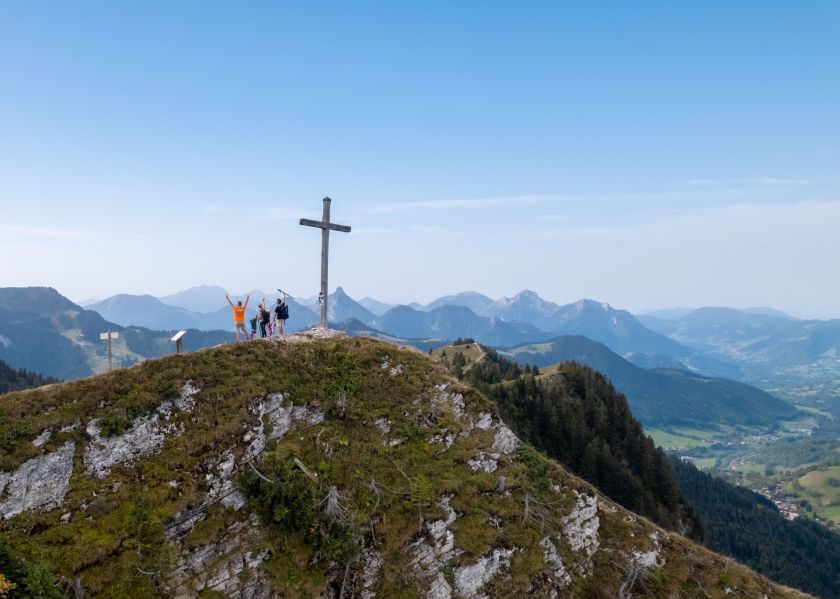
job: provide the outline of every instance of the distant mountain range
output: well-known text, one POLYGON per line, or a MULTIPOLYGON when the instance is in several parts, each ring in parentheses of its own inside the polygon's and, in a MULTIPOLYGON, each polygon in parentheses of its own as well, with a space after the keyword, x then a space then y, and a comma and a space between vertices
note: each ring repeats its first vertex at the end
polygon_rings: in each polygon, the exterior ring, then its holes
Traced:
MULTIPOLYGON (((504 354, 522 363, 546 365, 569 360, 579 361, 604 373, 628 399, 636 415, 649 426, 755 425, 771 427, 779 420, 797 415, 794 407, 754 387, 719 376, 735 366, 735 356, 723 352, 723 346, 749 337, 750 326, 719 325, 720 337, 700 337, 714 325, 701 323, 704 315, 717 322, 723 317, 716 311, 698 311, 690 318, 653 323, 666 334, 685 338, 693 347, 645 327, 634 315, 588 299, 565 306, 555 306, 526 291, 513 298, 488 303, 472 294, 459 294, 459 300, 483 303, 490 316, 480 315, 465 306, 443 304, 429 312, 399 305, 377 316, 339 288, 330 297, 332 325, 355 335, 371 336, 428 350, 459 338, 471 338, 487 346, 502 348, 504 354), (523 320, 507 320, 501 316, 530 318, 553 330, 547 330, 523 320)), ((112 330, 122 333, 114 345, 117 365, 126 366, 142 359, 172 352, 171 331, 183 328, 192 329, 185 339, 187 350, 231 340, 231 309, 226 305, 211 313, 196 313, 182 307, 169 306, 156 297, 120 295, 100 301, 87 311, 50 289, 41 288, 0 288, 0 357, 14 367, 71 380, 106 368, 105 345, 99 339, 100 332, 112 330), (204 331, 199 329, 212 326, 228 330, 204 331)), ((793 321, 765 315, 751 315, 735 312, 726 316, 747 323, 771 320, 781 327, 817 326, 809 321, 793 321)), ((317 322, 316 312, 291 300, 290 331, 317 322)), ((262 299, 262 292, 253 292, 250 307, 262 299)))
POLYGON ((725 308, 700 308, 677 318, 665 319, 641 315, 640 320, 645 326, 705 355, 738 365, 741 373, 739 378, 794 400, 814 403, 837 412, 840 408, 840 320, 802 320, 762 313, 751 313, 725 308))
MULTIPOLYGON (((88 309, 98 312, 103 318, 123 326, 140 326, 152 329, 162 329, 166 330, 190 328, 207 331, 216 330, 233 330, 232 312, 225 299, 225 293, 223 289, 221 294, 216 296, 216 306, 213 312, 195 312, 186 308, 165 304, 163 300, 149 295, 134 295, 120 294, 89 305, 88 309)), ((300 330, 318 321, 318 315, 308 307, 302 306, 292 299, 287 299, 290 315, 286 328, 290 331, 300 330)), ((269 309, 274 305, 275 297, 260 291, 250 292, 250 298, 246 315, 249 319, 256 314, 257 306, 265 296, 269 309)), ((249 294, 235 296, 244 300, 249 294)))
MULTIPOLYGON (((840 413, 840 321, 799 320, 772 308, 763 307, 739 309, 713 308, 665 310, 640 316, 587 298, 564 306, 544 299, 529 289, 512 296, 495 300, 483 294, 469 291, 443 296, 427 304, 394 305, 368 297, 356 302, 340 286, 329 298, 329 320, 335 324, 353 320, 387 337, 412 339, 414 343, 427 344, 429 339, 449 341, 465 336, 501 348, 545 341, 558 336, 581 335, 598 342, 639 367, 683 369, 707 376, 727 378, 753 384, 793 401, 827 407, 840 413)), ((89 305, 107 320, 125 326, 133 325, 154 329, 193 328, 202 330, 231 329, 230 311, 224 302, 225 289, 217 286, 201 286, 163 297, 118 295, 89 305)), ((291 300, 287 330, 302 329, 318 321, 317 297, 291 300)), ((272 300, 274 295, 254 291, 251 298, 272 300)))
MULTIPOLYGON (((99 338, 100 333, 114 331, 119 333, 119 338, 113 341, 114 366, 128 366, 146 357, 156 357, 175 351, 170 339, 175 331, 171 330, 157 331, 135 326, 126 327, 106 320, 98 312, 81 308, 51 288, 30 287, 26 288, 0 288, 0 358, 14 368, 23 368, 43 375, 66 379, 83 377, 107 369, 106 345, 99 338)), ((184 349, 189 350, 216 345, 234 338, 230 332, 190 330, 184 341, 184 349)))

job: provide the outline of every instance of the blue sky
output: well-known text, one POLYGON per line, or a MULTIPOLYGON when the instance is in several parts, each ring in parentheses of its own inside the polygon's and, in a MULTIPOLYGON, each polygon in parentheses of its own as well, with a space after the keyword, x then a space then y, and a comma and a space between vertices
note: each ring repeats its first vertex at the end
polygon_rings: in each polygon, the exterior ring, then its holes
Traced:
POLYGON ((331 195, 335 220, 355 227, 350 235, 333 235, 331 281, 356 296, 422 301, 469 288, 497 297, 528 287, 559 303, 589 297, 634 310, 703 305, 771 305, 803 316, 838 317, 840 235, 840 2, 545 2, 307 3, 21 2, 0 3, 0 285, 48 284, 77 300, 122 292, 163 294, 207 282, 238 290, 281 286, 306 296, 318 290, 319 239, 316 231, 298 226, 299 217, 318 217, 322 196, 331 195))

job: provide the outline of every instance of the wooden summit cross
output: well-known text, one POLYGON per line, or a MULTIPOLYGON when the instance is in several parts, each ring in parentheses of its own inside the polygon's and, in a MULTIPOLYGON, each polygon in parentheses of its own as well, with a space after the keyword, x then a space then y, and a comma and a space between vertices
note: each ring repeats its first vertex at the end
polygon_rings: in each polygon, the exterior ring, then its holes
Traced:
POLYGON ((351 232, 351 226, 338 225, 330 222, 330 208, 331 200, 328 196, 323 199, 323 216, 321 221, 317 221, 306 219, 300 219, 300 225, 315 227, 322 230, 321 274, 320 317, 320 327, 324 329, 328 328, 328 264, 329 234, 330 230, 345 232, 351 232))

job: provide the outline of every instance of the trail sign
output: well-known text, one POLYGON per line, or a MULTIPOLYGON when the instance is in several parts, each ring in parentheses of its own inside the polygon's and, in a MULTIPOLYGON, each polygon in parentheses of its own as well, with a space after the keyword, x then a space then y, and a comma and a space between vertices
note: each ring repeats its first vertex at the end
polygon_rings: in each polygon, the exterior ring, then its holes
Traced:
POLYGON ((109 372, 112 368, 112 339, 120 338, 118 332, 109 331, 104 333, 100 333, 100 340, 107 340, 108 354, 109 372))
POLYGON ((187 332, 186 330, 181 330, 172 337, 171 340, 176 343, 176 353, 182 353, 182 340, 187 332))
POLYGON ((331 200, 328 196, 323 199, 323 216, 321 221, 316 221, 308 219, 300 219, 300 225, 318 228, 322 229, 321 277, 320 304, 320 327, 324 329, 328 328, 328 262, 329 240, 329 231, 335 231, 348 233, 352 230, 350 226, 340 225, 330 222, 330 208, 331 200))

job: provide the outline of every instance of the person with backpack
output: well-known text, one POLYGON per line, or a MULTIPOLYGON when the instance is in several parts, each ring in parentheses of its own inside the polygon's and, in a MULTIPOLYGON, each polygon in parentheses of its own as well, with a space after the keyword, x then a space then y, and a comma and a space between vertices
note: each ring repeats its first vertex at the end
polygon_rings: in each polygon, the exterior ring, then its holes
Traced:
POLYGON ((284 299, 278 298, 277 303, 274 310, 278 336, 284 336, 284 326, 285 322, 289 317, 289 311, 288 306, 285 302, 284 299))
POLYGON ((247 333, 245 325, 245 314, 249 299, 247 295, 244 305, 240 299, 235 306, 228 295, 226 295, 226 298, 233 311, 234 323, 235 323, 236 341, 240 341, 240 330, 244 339, 247 339, 247 333))
POLYGON ((260 338, 266 338, 267 334, 267 326, 270 322, 271 314, 266 308, 264 303, 260 303, 258 313, 259 318, 260 330, 260 338))

